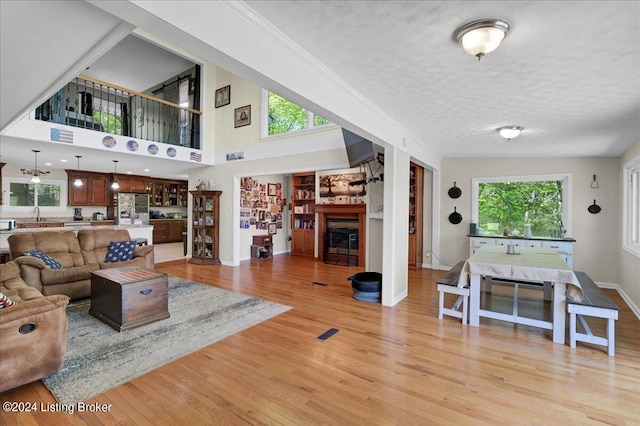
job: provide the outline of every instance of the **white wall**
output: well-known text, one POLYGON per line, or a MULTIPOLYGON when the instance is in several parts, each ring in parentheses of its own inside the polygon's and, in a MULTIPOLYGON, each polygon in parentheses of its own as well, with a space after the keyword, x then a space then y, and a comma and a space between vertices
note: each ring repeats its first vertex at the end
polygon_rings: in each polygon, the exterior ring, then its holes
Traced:
POLYGON ((471 209, 471 179, 475 177, 508 176, 555 173, 573 173, 573 196, 572 233, 566 236, 575 238, 573 263, 574 269, 587 272, 595 281, 613 283, 620 282, 621 277, 619 263, 621 202, 620 165, 618 158, 557 158, 535 159, 501 159, 479 158, 477 159, 446 159, 442 161, 441 190, 442 196, 440 214, 441 225, 440 229, 441 235, 440 247, 434 250, 444 262, 453 265, 458 261, 469 257, 468 237, 471 209), (446 195, 455 180, 462 191, 462 197, 453 200, 446 195), (449 214, 454 211, 454 206, 463 217, 463 221, 456 226, 447 221, 449 214), (603 210, 598 214, 590 214, 587 209, 592 203, 595 198, 603 210), (599 189, 590 188, 593 173, 597 175, 599 189))
MULTIPOLYGON (((290 251, 290 247, 288 243, 288 236, 291 234, 290 229, 290 212, 285 204, 282 214, 283 220, 283 227, 277 230, 276 234, 272 235, 273 253, 277 254, 290 251)), ((251 258, 251 254, 250 250, 254 235, 267 235, 269 231, 261 229, 256 229, 256 226, 251 226, 247 229, 240 229, 239 223, 236 223, 240 233, 240 260, 247 260, 251 258)), ((283 197, 290 202, 290 192, 285 184, 286 180, 284 175, 273 175, 257 176, 253 175, 249 176, 260 184, 264 184, 266 189, 268 184, 281 184, 283 188, 283 197)))
MULTIPOLYGON (((626 251, 621 249, 621 244, 618 244, 618 250, 614 251, 619 255, 620 263, 620 277, 618 282, 625 293, 635 305, 636 308, 640 308, 640 258, 637 257, 626 251)), ((640 140, 632 148, 628 150, 620 160, 620 171, 619 176, 620 188, 622 188, 622 168, 625 163, 640 154, 640 140)), ((617 217, 619 217, 621 223, 622 213, 617 217)), ((621 236, 621 227, 620 234, 621 236)))

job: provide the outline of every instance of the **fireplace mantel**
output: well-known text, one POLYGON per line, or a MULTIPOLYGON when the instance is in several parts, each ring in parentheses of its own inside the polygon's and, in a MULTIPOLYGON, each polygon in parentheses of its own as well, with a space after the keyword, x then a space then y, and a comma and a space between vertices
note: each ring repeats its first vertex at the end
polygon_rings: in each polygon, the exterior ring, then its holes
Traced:
POLYGON ((315 211, 318 216, 316 227, 318 228, 318 254, 324 262, 324 253, 325 249, 324 244, 324 238, 326 231, 326 219, 350 219, 357 218, 359 226, 358 251, 359 251, 358 262, 359 267, 365 267, 366 227, 366 204, 315 204, 315 211))

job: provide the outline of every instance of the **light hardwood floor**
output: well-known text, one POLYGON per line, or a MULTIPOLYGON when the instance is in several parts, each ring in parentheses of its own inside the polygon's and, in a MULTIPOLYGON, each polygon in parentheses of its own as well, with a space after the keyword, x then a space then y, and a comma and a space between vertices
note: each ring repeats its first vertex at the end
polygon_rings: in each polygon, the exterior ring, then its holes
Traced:
MULTIPOLYGON (((579 343, 577 348, 552 343, 550 331, 484 319, 479 328, 463 326, 453 317, 438 321, 435 280, 444 272, 425 269, 409 272, 409 297, 394 307, 354 300, 347 277, 360 270, 353 267, 332 266, 304 258, 281 255, 267 261, 246 261, 239 267, 190 265, 184 260, 158 264, 157 269, 181 277, 291 306, 289 311, 174 362, 86 402, 113 405, 108 413, 1 413, 1 425, 116 424, 184 425, 188 424, 383 425, 431 425, 532 424, 549 425, 602 424, 623 425, 640 424, 640 322, 614 290, 605 291, 622 308, 616 326, 616 357, 608 357, 604 347, 579 343), (332 326, 341 330, 323 343, 315 338, 332 326)), ((56 402, 39 380, 1 395, 3 401, 56 402)), ((495 289, 491 302, 508 306, 507 289, 495 289)), ((596 324, 596 329, 602 332, 603 324, 596 324)))

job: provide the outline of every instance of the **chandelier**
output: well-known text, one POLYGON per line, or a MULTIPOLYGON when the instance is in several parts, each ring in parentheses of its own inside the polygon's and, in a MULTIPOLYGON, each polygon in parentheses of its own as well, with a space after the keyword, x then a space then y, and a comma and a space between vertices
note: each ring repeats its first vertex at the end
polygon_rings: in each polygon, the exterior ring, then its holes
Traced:
POLYGON ((24 173, 22 174, 32 175, 32 177, 30 181, 32 183, 39 183, 41 182, 40 175, 47 174, 51 173, 50 172, 50 171, 39 170, 38 167, 37 160, 37 156, 40 151, 38 150, 33 150, 31 151, 35 153, 35 165, 34 169, 22 169, 20 170, 24 173))

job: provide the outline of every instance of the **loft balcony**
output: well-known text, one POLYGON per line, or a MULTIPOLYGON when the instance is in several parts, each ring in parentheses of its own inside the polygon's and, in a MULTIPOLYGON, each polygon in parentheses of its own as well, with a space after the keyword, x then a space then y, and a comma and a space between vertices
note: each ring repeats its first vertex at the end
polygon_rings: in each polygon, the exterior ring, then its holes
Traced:
POLYGON ((80 75, 38 107, 35 112, 35 119, 116 135, 125 136, 189 148, 200 149, 200 121, 201 111, 195 108, 199 103, 197 83, 193 78, 179 78, 173 83, 162 86, 164 98, 186 100, 180 104, 81 75, 80 75), (193 109, 186 105, 194 105, 193 109))

